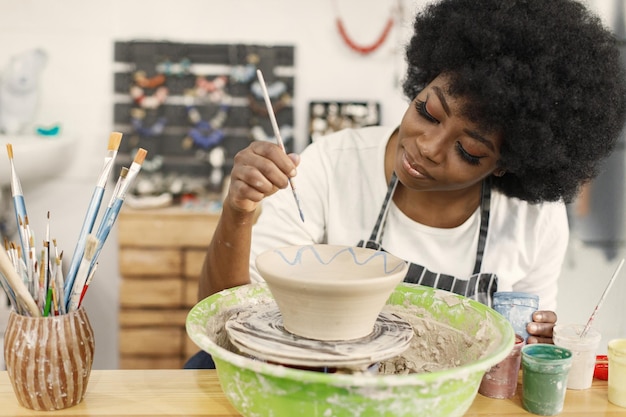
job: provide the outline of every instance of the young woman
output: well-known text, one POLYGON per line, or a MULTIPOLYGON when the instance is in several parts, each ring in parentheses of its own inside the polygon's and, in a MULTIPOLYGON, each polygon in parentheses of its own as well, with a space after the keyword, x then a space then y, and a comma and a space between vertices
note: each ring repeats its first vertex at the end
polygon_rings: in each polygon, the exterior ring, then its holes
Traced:
POLYGON ((568 226, 564 202, 570 201, 584 183, 595 176, 602 159, 610 153, 624 124, 626 90, 615 39, 592 14, 575 0, 480 0, 444 0, 429 6, 414 19, 414 33, 406 50, 408 68, 403 93, 411 100, 399 127, 374 127, 339 132, 317 140, 300 155, 286 155, 276 144, 255 142, 236 155, 229 190, 217 230, 208 249, 200 283, 201 299, 220 290, 260 279, 253 262, 261 251, 280 246, 316 243, 358 245, 382 248, 412 263, 406 281, 447 289, 488 303, 494 291, 526 291, 540 296, 540 308, 529 325, 530 342, 551 342, 556 306, 557 282, 568 241, 568 226), (294 178, 305 219, 301 222, 291 191, 278 191, 288 186, 288 178, 294 178), (255 225, 255 213, 263 203, 261 213, 255 225))

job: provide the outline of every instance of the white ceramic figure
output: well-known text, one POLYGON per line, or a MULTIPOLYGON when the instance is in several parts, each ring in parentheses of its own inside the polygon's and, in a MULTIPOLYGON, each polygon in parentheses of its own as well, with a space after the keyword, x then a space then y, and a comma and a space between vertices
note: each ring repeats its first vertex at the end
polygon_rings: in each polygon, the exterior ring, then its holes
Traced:
POLYGON ((47 54, 41 49, 32 49, 12 57, 3 72, 0 81, 0 132, 7 134, 18 134, 25 133, 27 128, 33 121, 37 108, 39 93, 39 77, 47 58, 47 54))

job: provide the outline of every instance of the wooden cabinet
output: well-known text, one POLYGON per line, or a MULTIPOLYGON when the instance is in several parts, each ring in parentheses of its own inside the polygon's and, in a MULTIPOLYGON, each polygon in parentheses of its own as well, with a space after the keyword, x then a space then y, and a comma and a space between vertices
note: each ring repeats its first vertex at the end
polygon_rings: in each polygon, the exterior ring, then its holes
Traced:
POLYGON ((120 288, 119 337, 120 369, 156 369, 181 368, 186 360, 199 349, 188 337, 185 330, 185 320, 188 312, 197 302, 197 292, 198 278, 207 248, 220 215, 186 211, 178 207, 152 210, 138 210, 124 209, 118 218, 119 266, 122 279, 120 288))

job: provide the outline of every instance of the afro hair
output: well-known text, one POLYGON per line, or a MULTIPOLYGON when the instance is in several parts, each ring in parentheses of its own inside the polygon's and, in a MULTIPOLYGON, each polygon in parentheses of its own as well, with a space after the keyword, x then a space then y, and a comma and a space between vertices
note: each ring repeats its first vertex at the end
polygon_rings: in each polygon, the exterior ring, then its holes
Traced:
POLYGON ((443 0, 428 6, 415 17, 414 33, 406 49, 408 69, 403 85, 404 94, 411 100, 431 81, 442 73, 451 78, 448 94, 466 99, 463 115, 486 130, 500 132, 504 137, 499 164, 507 173, 501 177, 493 177, 493 186, 508 196, 535 203, 545 201, 572 201, 581 185, 597 175, 603 159, 612 151, 624 125, 626 108, 626 77, 621 63, 617 40, 598 18, 576 0, 443 0))

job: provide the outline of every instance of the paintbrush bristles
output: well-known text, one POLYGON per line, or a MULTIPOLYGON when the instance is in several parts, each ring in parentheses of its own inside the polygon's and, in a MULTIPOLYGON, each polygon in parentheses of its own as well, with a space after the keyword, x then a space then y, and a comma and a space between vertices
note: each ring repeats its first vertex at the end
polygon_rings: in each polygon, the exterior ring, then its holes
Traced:
POLYGON ((117 151, 119 148, 122 138, 122 133, 118 132, 112 132, 110 135, 107 149, 110 151, 117 151))
POLYGON ((7 144, 6 146, 8 154, 9 159, 13 159, 13 151, 12 144, 7 144))
POLYGON ((95 255, 98 244, 99 241, 95 235, 91 234, 87 236, 87 237, 84 256, 87 260, 91 261, 95 255))
POLYGON ((133 161, 133 163, 135 163, 141 165, 144 161, 146 157, 147 153, 146 149, 140 148, 137 152, 133 161))
POLYGON ((92 259, 93 259, 97 251, 99 244, 99 240, 95 235, 90 233, 86 238, 84 253, 81 260, 80 265, 75 277, 67 304, 67 311, 71 311, 76 310, 79 306, 82 292, 88 277, 92 259))

